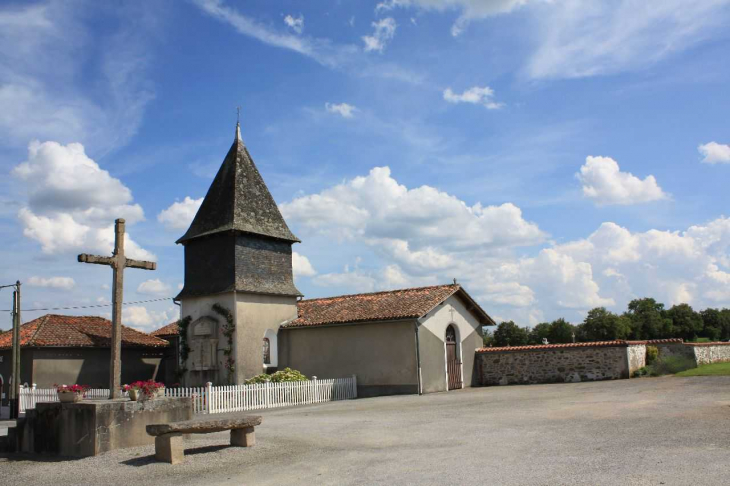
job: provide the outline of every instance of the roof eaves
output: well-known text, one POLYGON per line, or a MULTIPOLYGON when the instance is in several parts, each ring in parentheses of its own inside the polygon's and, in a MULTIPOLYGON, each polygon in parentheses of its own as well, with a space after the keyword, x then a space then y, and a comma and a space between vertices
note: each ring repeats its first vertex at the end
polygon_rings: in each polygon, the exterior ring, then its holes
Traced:
POLYGON ((383 322, 385 323, 390 322, 398 322, 418 319, 418 316, 414 315, 405 316, 384 319, 382 318, 377 318, 360 320, 356 320, 336 322, 330 322, 313 324, 303 325, 282 325, 281 329, 308 329, 312 328, 335 327, 383 322))

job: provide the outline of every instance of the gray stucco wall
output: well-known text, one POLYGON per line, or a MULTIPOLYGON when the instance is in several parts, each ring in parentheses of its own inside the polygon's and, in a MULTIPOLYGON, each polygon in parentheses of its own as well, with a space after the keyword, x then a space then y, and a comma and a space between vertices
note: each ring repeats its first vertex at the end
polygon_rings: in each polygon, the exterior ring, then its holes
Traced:
POLYGON ((424 393, 446 391, 448 387, 446 377, 445 337, 447 326, 452 325, 456 326, 459 343, 458 351, 461 355, 463 387, 478 386, 478 376, 475 372, 475 350, 482 347, 481 323, 467 309, 462 301, 457 296, 450 296, 443 304, 438 306, 421 319, 422 324, 419 328, 419 336, 422 385, 424 393))
MULTIPOLYGON (((52 388, 54 384, 82 384, 97 388, 109 388, 109 368, 110 352, 108 348, 24 348, 21 352, 21 384, 35 384, 40 388, 52 388)), ((158 375, 159 368, 165 349, 122 348, 122 383, 129 383, 133 381, 162 378, 158 375)), ((10 351, 2 351, 0 355, 4 356, 3 362, 0 366, 0 370, 5 382, 3 390, 7 398, 10 373, 10 351)))
POLYGON ((421 364, 422 393, 428 393, 446 391, 445 343, 443 338, 434 334, 424 326, 419 327, 419 340, 421 364))
POLYGON ((263 361, 263 340, 268 330, 272 331, 274 336, 282 323, 297 317, 296 296, 284 296, 236 293, 237 300, 236 333, 235 337, 236 347, 236 383, 241 384, 246 379, 265 372, 263 361))
POLYGON ((417 393, 416 349, 415 344, 415 321, 407 320, 297 329, 283 329, 279 331, 279 369, 289 367, 300 371, 310 378, 313 374, 319 378, 339 378, 357 375, 358 396, 369 396, 411 393, 417 393))

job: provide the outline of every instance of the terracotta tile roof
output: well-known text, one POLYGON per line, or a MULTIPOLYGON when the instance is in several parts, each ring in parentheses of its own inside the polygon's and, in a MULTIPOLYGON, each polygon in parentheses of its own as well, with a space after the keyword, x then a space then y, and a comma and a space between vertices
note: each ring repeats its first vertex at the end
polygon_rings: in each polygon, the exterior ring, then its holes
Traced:
POLYGON ((683 343, 683 339, 679 338, 669 338, 665 339, 643 340, 627 341, 627 343, 631 345, 654 344, 664 344, 683 343))
POLYGON ((532 345, 505 347, 491 347, 478 349, 476 353, 501 352, 526 351, 539 350, 545 350, 571 348, 605 347, 613 347, 626 346, 628 345, 627 341, 617 340, 613 341, 586 342, 576 343, 558 344, 536 345, 532 345))
POLYGON ((418 318, 423 316, 437 305, 452 295, 458 293, 472 311, 479 316, 484 325, 493 325, 493 321, 458 284, 405 289, 304 300, 298 302, 298 318, 281 326, 285 328, 310 327, 329 324, 337 324, 418 318))
POLYGON ((730 342, 702 342, 698 343, 683 343, 686 345, 696 347, 717 346, 726 346, 730 345, 730 342))
MULTIPOLYGON (((109 347, 111 340, 111 321, 102 317, 92 316, 71 316, 48 314, 20 326, 21 347, 109 347)), ((167 341, 122 325, 122 347, 165 347, 169 345, 167 341)), ((12 345, 12 333, 6 332, 0 336, 0 349, 9 349, 12 345)))
POLYGON ((159 337, 164 339, 167 336, 178 336, 179 332, 178 321, 175 321, 158 329, 150 333, 151 336, 159 337))

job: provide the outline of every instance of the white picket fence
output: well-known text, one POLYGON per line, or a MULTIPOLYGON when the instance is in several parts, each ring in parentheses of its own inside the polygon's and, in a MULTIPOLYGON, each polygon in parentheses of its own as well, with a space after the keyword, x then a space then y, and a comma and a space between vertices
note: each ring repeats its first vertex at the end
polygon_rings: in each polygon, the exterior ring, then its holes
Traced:
MULTIPOLYGON (((302 405, 357 398, 357 389, 356 376, 348 378, 320 380, 314 377, 310 380, 302 382, 269 383, 246 385, 224 386, 212 386, 211 382, 204 387, 178 388, 166 388, 165 395, 169 397, 192 397, 194 413, 217 413, 266 409, 302 405)), ((21 388, 20 393, 20 413, 24 413, 28 409, 34 408, 37 402, 58 402, 56 389, 39 389, 34 386, 21 388)), ((86 392, 85 399, 102 399, 109 397, 109 389, 91 389, 86 392)))

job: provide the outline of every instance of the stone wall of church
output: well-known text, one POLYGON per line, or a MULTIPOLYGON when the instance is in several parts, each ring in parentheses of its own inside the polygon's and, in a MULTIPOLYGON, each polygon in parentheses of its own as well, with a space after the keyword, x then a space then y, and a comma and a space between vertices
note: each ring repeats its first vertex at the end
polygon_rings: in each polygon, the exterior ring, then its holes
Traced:
POLYGON ((207 382, 211 382, 215 385, 223 385, 228 383, 225 371, 223 350, 225 339, 221 334, 221 324, 224 318, 211 309, 216 303, 230 310, 235 309, 235 296, 233 292, 201 297, 188 297, 181 300, 181 317, 191 317, 191 323, 188 329, 188 345, 191 351, 185 366, 188 370, 183 379, 183 385, 188 386, 204 386, 207 382))
POLYGON ((480 380, 482 385, 531 384, 540 383, 573 382, 629 378, 628 346, 624 343, 617 344, 589 345, 580 343, 576 345, 525 346, 513 348, 487 348, 476 353, 480 380))

